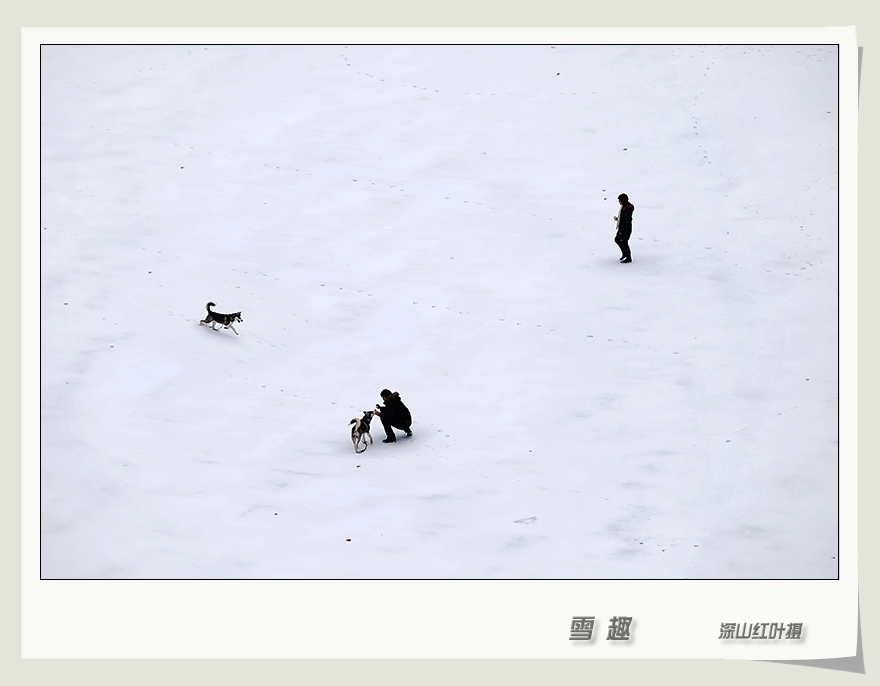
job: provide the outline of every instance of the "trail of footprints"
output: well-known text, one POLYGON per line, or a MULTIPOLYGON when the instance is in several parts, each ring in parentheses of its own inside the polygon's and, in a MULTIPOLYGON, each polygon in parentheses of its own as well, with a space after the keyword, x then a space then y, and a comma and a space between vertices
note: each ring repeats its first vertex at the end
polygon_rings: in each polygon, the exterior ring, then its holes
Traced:
MULTIPOLYGON (((410 84, 398 82, 388 82, 383 78, 369 72, 355 71, 355 74, 370 79, 375 79, 381 83, 389 83, 399 88, 410 89, 416 89, 436 93, 441 93, 439 89, 423 86, 416 84, 410 84)), ((477 91, 473 92, 465 91, 458 94, 468 96, 511 97, 516 97, 520 95, 519 93, 490 91, 477 91)), ((347 68, 352 68, 352 63, 344 52, 340 57, 347 68)), ((560 92, 559 96, 577 96, 578 92, 560 92)), ((550 77, 560 77, 563 72, 547 72, 550 77)), ((555 49, 554 45, 549 49, 555 49)), ((595 90, 591 94, 596 95, 595 90)))
MULTIPOLYGON (((421 301, 410 301, 413 306, 444 310, 448 312, 457 312, 457 316, 468 317, 477 320, 502 323, 510 327, 524 327, 523 330, 530 328, 541 329, 549 333, 555 333, 558 325, 546 325, 539 323, 519 321, 515 318, 496 317, 477 315, 469 311, 461 310, 441 304, 433 303, 428 304, 421 301)), ((627 339, 605 338, 608 343, 629 344, 627 339)), ((373 294, 358 289, 357 294, 364 294, 370 298, 374 298, 373 294)), ((346 292, 345 287, 329 286, 340 291, 346 292)), ((595 334, 585 334, 585 338, 594 340, 595 334)), ((318 287, 328 288, 328 283, 321 283, 318 287)))
MULTIPOLYGON (((433 196, 419 196, 427 199, 438 200, 442 197, 444 201, 479 207, 487 207, 486 202, 448 195, 435 195, 433 196)), ((386 181, 369 181, 370 186, 382 188, 400 193, 404 193, 404 197, 410 197, 410 195, 404 187, 389 183, 386 181)), ((528 213, 509 209, 494 205, 488 205, 488 210, 505 212, 513 216, 529 216, 534 218, 538 218, 538 213, 528 213)), ((304 173, 308 176, 313 176, 311 172, 304 172, 299 168, 293 168, 294 173, 304 173)), ((362 180, 358 178, 352 178, 351 183, 362 183, 362 180)), ((549 221, 553 221, 553 217, 548 216, 544 218, 549 221)), ((568 223, 575 223, 575 219, 569 219, 568 223)), ((266 168, 271 165, 263 164, 266 168)), ((276 166, 275 169, 281 169, 281 167, 276 166)), ((482 155, 487 155, 487 152, 483 152, 482 155)))
MULTIPOLYGON (((495 322, 511 327, 522 327, 521 331, 529 328, 542 329, 548 333, 555 333, 558 325, 547 325, 540 323, 521 321, 514 318, 477 315, 469 311, 462 310, 446 305, 415 300, 410 302, 412 306, 455 313, 459 316, 487 322, 495 322)), ((327 288, 345 293, 354 291, 341 286, 337 286, 326 283, 318 283, 317 288, 327 288)), ((357 289, 357 295, 375 300, 374 294, 362 289, 357 289)), ((283 343, 278 344, 270 343, 261 337, 255 336, 260 343, 266 342, 272 347, 291 347, 283 343)), ((191 319, 192 317, 181 312, 175 313, 169 310, 165 313, 169 316, 176 315, 185 319, 191 319)), ((628 344, 629 340, 606 338, 607 342, 628 344)), ((288 334, 295 334, 290 329, 282 327, 283 331, 288 334)), ((585 338, 594 340, 595 334, 586 334, 585 338)), ((303 319, 304 324, 311 324, 309 320, 303 319)), ((268 274, 262 273, 263 277, 270 278, 268 274)), ((248 292, 251 297, 255 293, 248 292)), ((246 270, 242 274, 249 274, 246 270)), ((256 296, 262 301, 262 297, 256 296)), ((240 285, 235 287, 241 289, 240 285)), ((296 317, 295 313, 291 316, 296 317)))

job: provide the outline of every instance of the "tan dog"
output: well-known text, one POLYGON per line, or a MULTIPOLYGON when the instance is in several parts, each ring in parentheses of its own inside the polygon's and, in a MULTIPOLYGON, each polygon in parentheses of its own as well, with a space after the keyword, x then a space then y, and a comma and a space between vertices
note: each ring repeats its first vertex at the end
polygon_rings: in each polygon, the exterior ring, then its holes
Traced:
POLYGON ((355 418, 351 420, 350 425, 352 425, 351 435, 355 450, 358 454, 365 451, 367 447, 367 438, 372 445, 373 441, 370 432, 370 423, 376 411, 364 411, 363 417, 359 419, 355 418))

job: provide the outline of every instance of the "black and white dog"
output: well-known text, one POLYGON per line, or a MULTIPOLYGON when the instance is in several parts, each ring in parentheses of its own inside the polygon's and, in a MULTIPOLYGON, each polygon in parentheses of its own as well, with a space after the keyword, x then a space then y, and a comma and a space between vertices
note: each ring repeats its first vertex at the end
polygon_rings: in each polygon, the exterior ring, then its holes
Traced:
POLYGON ((200 321, 200 325, 210 323, 212 330, 216 330, 215 323, 219 324, 224 328, 232 329, 238 335, 232 324, 236 322, 240 323, 243 321, 241 317, 241 312, 229 314, 223 314, 212 311, 211 307, 216 305, 212 302, 207 302, 206 307, 208 313, 205 319, 200 321))
POLYGON ((351 420, 350 425, 353 425, 351 431, 351 435, 355 450, 358 453, 364 452, 367 447, 367 438, 371 444, 373 443, 370 431, 370 423, 376 411, 370 411, 364 411, 363 417, 359 419, 355 418, 351 420))

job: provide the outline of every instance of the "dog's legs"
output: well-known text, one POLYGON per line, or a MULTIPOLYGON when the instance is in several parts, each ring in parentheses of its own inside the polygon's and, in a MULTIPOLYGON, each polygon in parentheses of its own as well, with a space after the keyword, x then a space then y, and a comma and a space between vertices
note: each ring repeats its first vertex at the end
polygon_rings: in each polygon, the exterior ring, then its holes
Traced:
POLYGON ((232 329, 238 336, 238 333, 231 324, 226 327, 232 329))
POLYGON ((367 431, 365 435, 369 438, 370 442, 370 444, 373 444, 373 440, 370 433, 368 432, 367 431))

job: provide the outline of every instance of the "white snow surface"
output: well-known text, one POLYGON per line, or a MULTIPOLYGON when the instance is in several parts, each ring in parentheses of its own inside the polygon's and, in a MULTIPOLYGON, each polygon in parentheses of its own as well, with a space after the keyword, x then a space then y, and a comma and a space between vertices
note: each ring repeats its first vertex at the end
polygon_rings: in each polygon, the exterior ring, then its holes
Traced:
POLYGON ((55 46, 43 46, 41 69, 41 578, 552 579, 826 579, 838 576, 838 55, 836 46, 288 46, 55 46), (414 415, 413 436, 387 446, 379 420, 372 422, 374 444, 358 456, 350 441, 349 420, 374 407, 385 387, 398 392, 414 415), (633 264, 619 264, 613 221, 622 191, 634 203, 633 264), (220 312, 242 311, 239 334, 198 325, 210 300, 220 312))

